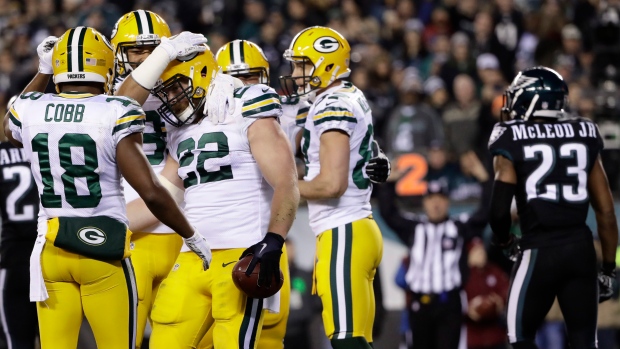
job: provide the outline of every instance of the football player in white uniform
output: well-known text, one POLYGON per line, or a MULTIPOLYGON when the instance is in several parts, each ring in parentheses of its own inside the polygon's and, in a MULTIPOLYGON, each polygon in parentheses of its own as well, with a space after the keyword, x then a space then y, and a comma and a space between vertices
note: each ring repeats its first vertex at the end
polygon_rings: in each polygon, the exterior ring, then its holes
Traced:
MULTIPOLYGON (((137 349, 141 346, 147 319, 150 317, 151 308, 159 286, 172 268, 182 246, 182 241, 177 234, 164 224, 159 223, 140 231, 134 231, 131 242, 132 258, 138 290, 138 302, 137 349)), ((150 11, 142 10, 136 10, 125 14, 117 22, 111 36, 111 42, 115 51, 115 90, 118 90, 127 76, 148 57, 161 41, 161 37, 171 37, 170 29, 162 17, 150 11)), ((143 135, 143 149, 155 174, 159 175, 164 167, 167 156, 166 147, 166 126, 156 109, 161 108, 161 101, 151 94, 142 105, 146 117, 143 135)), ((125 198, 127 203, 139 198, 138 193, 129 185, 125 185, 125 198)))
MULTIPOLYGON (((209 86, 218 69, 210 50, 193 57, 173 62, 161 77, 164 82, 154 90, 164 104, 162 115, 172 127, 168 127, 168 147, 170 155, 161 174, 174 185, 177 193, 184 193, 185 210, 191 222, 199 224, 209 222, 209 228, 201 231, 208 238, 213 250, 214 262, 206 274, 196 273, 193 266, 197 260, 184 247, 173 269, 163 283, 156 297, 152 313, 153 329, 151 340, 153 348, 184 348, 197 346, 209 328, 213 327, 213 347, 218 348, 256 348, 263 321, 262 308, 278 312, 280 308, 278 295, 264 300, 249 298, 234 285, 231 277, 232 267, 240 257, 250 254, 254 256, 248 272, 260 261, 259 285, 271 288, 270 278, 279 274, 284 239, 294 219, 299 197, 296 181, 297 176, 290 146, 277 121, 281 114, 281 107, 275 90, 260 84, 238 88, 231 103, 235 108, 226 121, 217 125, 204 118, 203 111, 209 86)), ((153 217, 141 207, 132 203, 127 207, 132 227, 138 230, 153 223, 153 217)))
POLYGON ((129 246, 130 237, 121 182, 121 174, 132 185, 159 219, 175 229, 203 262, 202 268, 207 269, 212 254, 205 238, 192 227, 172 198, 156 178, 142 150, 142 132, 146 115, 133 99, 106 95, 109 89, 114 56, 111 46, 105 37, 92 28, 78 27, 69 30, 57 40, 51 51, 47 48, 52 64, 48 61, 29 87, 48 79, 51 72, 59 94, 25 93, 18 98, 5 117, 5 135, 17 146, 22 147, 30 162, 41 200, 37 241, 31 257, 30 299, 37 302, 41 343, 42 348, 75 348, 83 314, 88 318, 99 348, 135 348, 135 336, 137 297, 129 246))
POLYGON ((382 257, 383 247, 381 232, 373 219, 369 200, 372 188, 371 182, 364 171, 372 155, 373 130, 371 110, 362 92, 350 83, 342 80, 349 76, 350 47, 346 39, 333 29, 322 27, 309 27, 297 34, 283 56, 292 63, 293 70, 291 75, 282 78, 283 86, 291 97, 307 95, 312 103, 306 118, 301 145, 307 168, 305 178, 299 182, 300 195, 308 200, 311 227, 317 237, 317 260, 315 264, 316 290, 323 303, 323 317, 326 333, 335 349, 370 349, 372 342, 372 331, 375 310, 373 280, 382 257))

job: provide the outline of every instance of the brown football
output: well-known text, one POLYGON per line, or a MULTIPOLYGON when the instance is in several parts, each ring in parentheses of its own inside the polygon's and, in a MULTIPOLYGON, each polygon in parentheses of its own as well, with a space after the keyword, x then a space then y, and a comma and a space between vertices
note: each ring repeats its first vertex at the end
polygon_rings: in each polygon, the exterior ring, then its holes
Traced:
POLYGON ((281 269, 279 279, 273 278, 270 288, 258 286, 258 277, 260 270, 260 262, 256 264, 256 266, 249 277, 245 273, 248 266, 252 259, 253 255, 248 255, 237 262, 234 267, 232 273, 232 277, 236 287, 245 293, 248 297, 255 298, 266 298, 274 295, 279 291, 283 284, 283 275, 281 269))

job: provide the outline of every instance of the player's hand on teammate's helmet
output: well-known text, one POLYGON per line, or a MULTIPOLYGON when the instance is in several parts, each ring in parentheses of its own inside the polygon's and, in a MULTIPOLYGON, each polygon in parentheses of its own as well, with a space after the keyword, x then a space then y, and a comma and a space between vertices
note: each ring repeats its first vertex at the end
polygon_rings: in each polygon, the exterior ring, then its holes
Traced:
POLYGON ((234 92, 236 88, 243 87, 243 83, 238 79, 227 74, 223 74, 220 70, 212 81, 207 92, 207 100, 205 104, 204 114, 206 115, 208 120, 212 122, 214 125, 227 123, 227 119, 231 119, 235 111, 235 103, 234 92))
POLYGON ((242 254, 240 258, 241 259, 248 255, 254 255, 246 271, 246 275, 249 276, 252 272, 259 261, 260 263, 260 270, 258 278, 258 285, 261 287, 270 287, 273 279, 275 278, 276 280, 280 278, 280 258, 282 253, 282 249, 285 239, 281 236, 274 233, 268 232, 262 241, 246 249, 242 254))
POLYGON ((606 265, 604 264, 598 274, 599 296, 599 303, 603 302, 612 298, 616 284, 615 273, 615 266, 612 262, 611 265, 606 265))
POLYGON ((207 42, 207 38, 202 34, 198 34, 185 31, 169 38, 163 37, 159 46, 165 50, 171 61, 180 57, 188 56, 192 54, 206 51, 209 47, 205 45, 207 42))
POLYGON ((39 57, 39 66, 38 71, 43 74, 51 75, 53 74, 52 59, 52 54, 53 48, 55 44, 58 40, 58 38, 54 36, 47 36, 37 47, 37 53, 39 57))
POLYGON ((382 183, 386 182, 391 172, 391 165, 389 160, 387 157, 379 147, 377 142, 374 139, 371 145, 372 153, 372 157, 366 167, 366 172, 371 182, 376 183, 382 183))
POLYGON ((212 253, 209 245, 205 237, 196 230, 195 229, 194 235, 189 238, 185 238, 183 239, 186 245, 203 260, 203 269, 206 270, 209 268, 212 258, 212 253))

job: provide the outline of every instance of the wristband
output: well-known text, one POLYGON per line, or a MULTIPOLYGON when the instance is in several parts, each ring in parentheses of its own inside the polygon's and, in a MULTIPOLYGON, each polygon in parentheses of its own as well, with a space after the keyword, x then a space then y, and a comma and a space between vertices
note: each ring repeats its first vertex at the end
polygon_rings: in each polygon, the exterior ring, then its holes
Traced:
POLYGON ((162 186, 167 189, 177 204, 179 204, 184 201, 184 191, 172 183, 165 177, 161 175, 157 176, 162 186))
POLYGON ((161 75, 165 70, 170 62, 170 57, 164 48, 157 46, 146 60, 135 69, 133 71, 131 75, 134 81, 147 90, 151 90, 160 78, 161 75))

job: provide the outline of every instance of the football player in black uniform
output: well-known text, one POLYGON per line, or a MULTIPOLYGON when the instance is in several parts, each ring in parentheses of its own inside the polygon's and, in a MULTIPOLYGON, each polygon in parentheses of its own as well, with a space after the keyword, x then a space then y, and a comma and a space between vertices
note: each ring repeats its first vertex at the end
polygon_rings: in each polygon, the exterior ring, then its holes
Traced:
MULTIPOLYGON (((38 328, 36 304, 29 301, 29 259, 34 246, 37 235, 37 218, 39 207, 39 199, 36 185, 32 176, 30 164, 23 155, 23 149, 17 148, 7 141, 0 142, 0 210, 2 222, 2 232, 0 244, 0 317, 9 349, 35 349, 35 338, 38 334, 38 328)), ((8 105, 12 105, 13 98, 8 105)))
POLYGON ((536 67, 519 72, 506 91, 504 110, 512 120, 496 124, 489 141, 489 148, 494 157, 495 180, 492 197, 490 222, 494 235, 494 244, 507 249, 516 244, 514 237, 509 234, 511 201, 515 196, 523 236, 518 243, 519 250, 511 279, 511 286, 507 309, 508 339, 515 349, 536 348, 534 341, 535 333, 557 296, 565 320, 571 349, 596 348, 597 303, 610 298, 618 233, 612 197, 599 154, 604 145, 596 124, 586 119, 567 117, 563 111, 566 104, 568 89, 559 73, 544 67, 536 67), (590 203, 596 214, 598 233, 602 246, 603 266, 597 277, 596 262, 592 233, 586 224, 586 217, 590 203))

